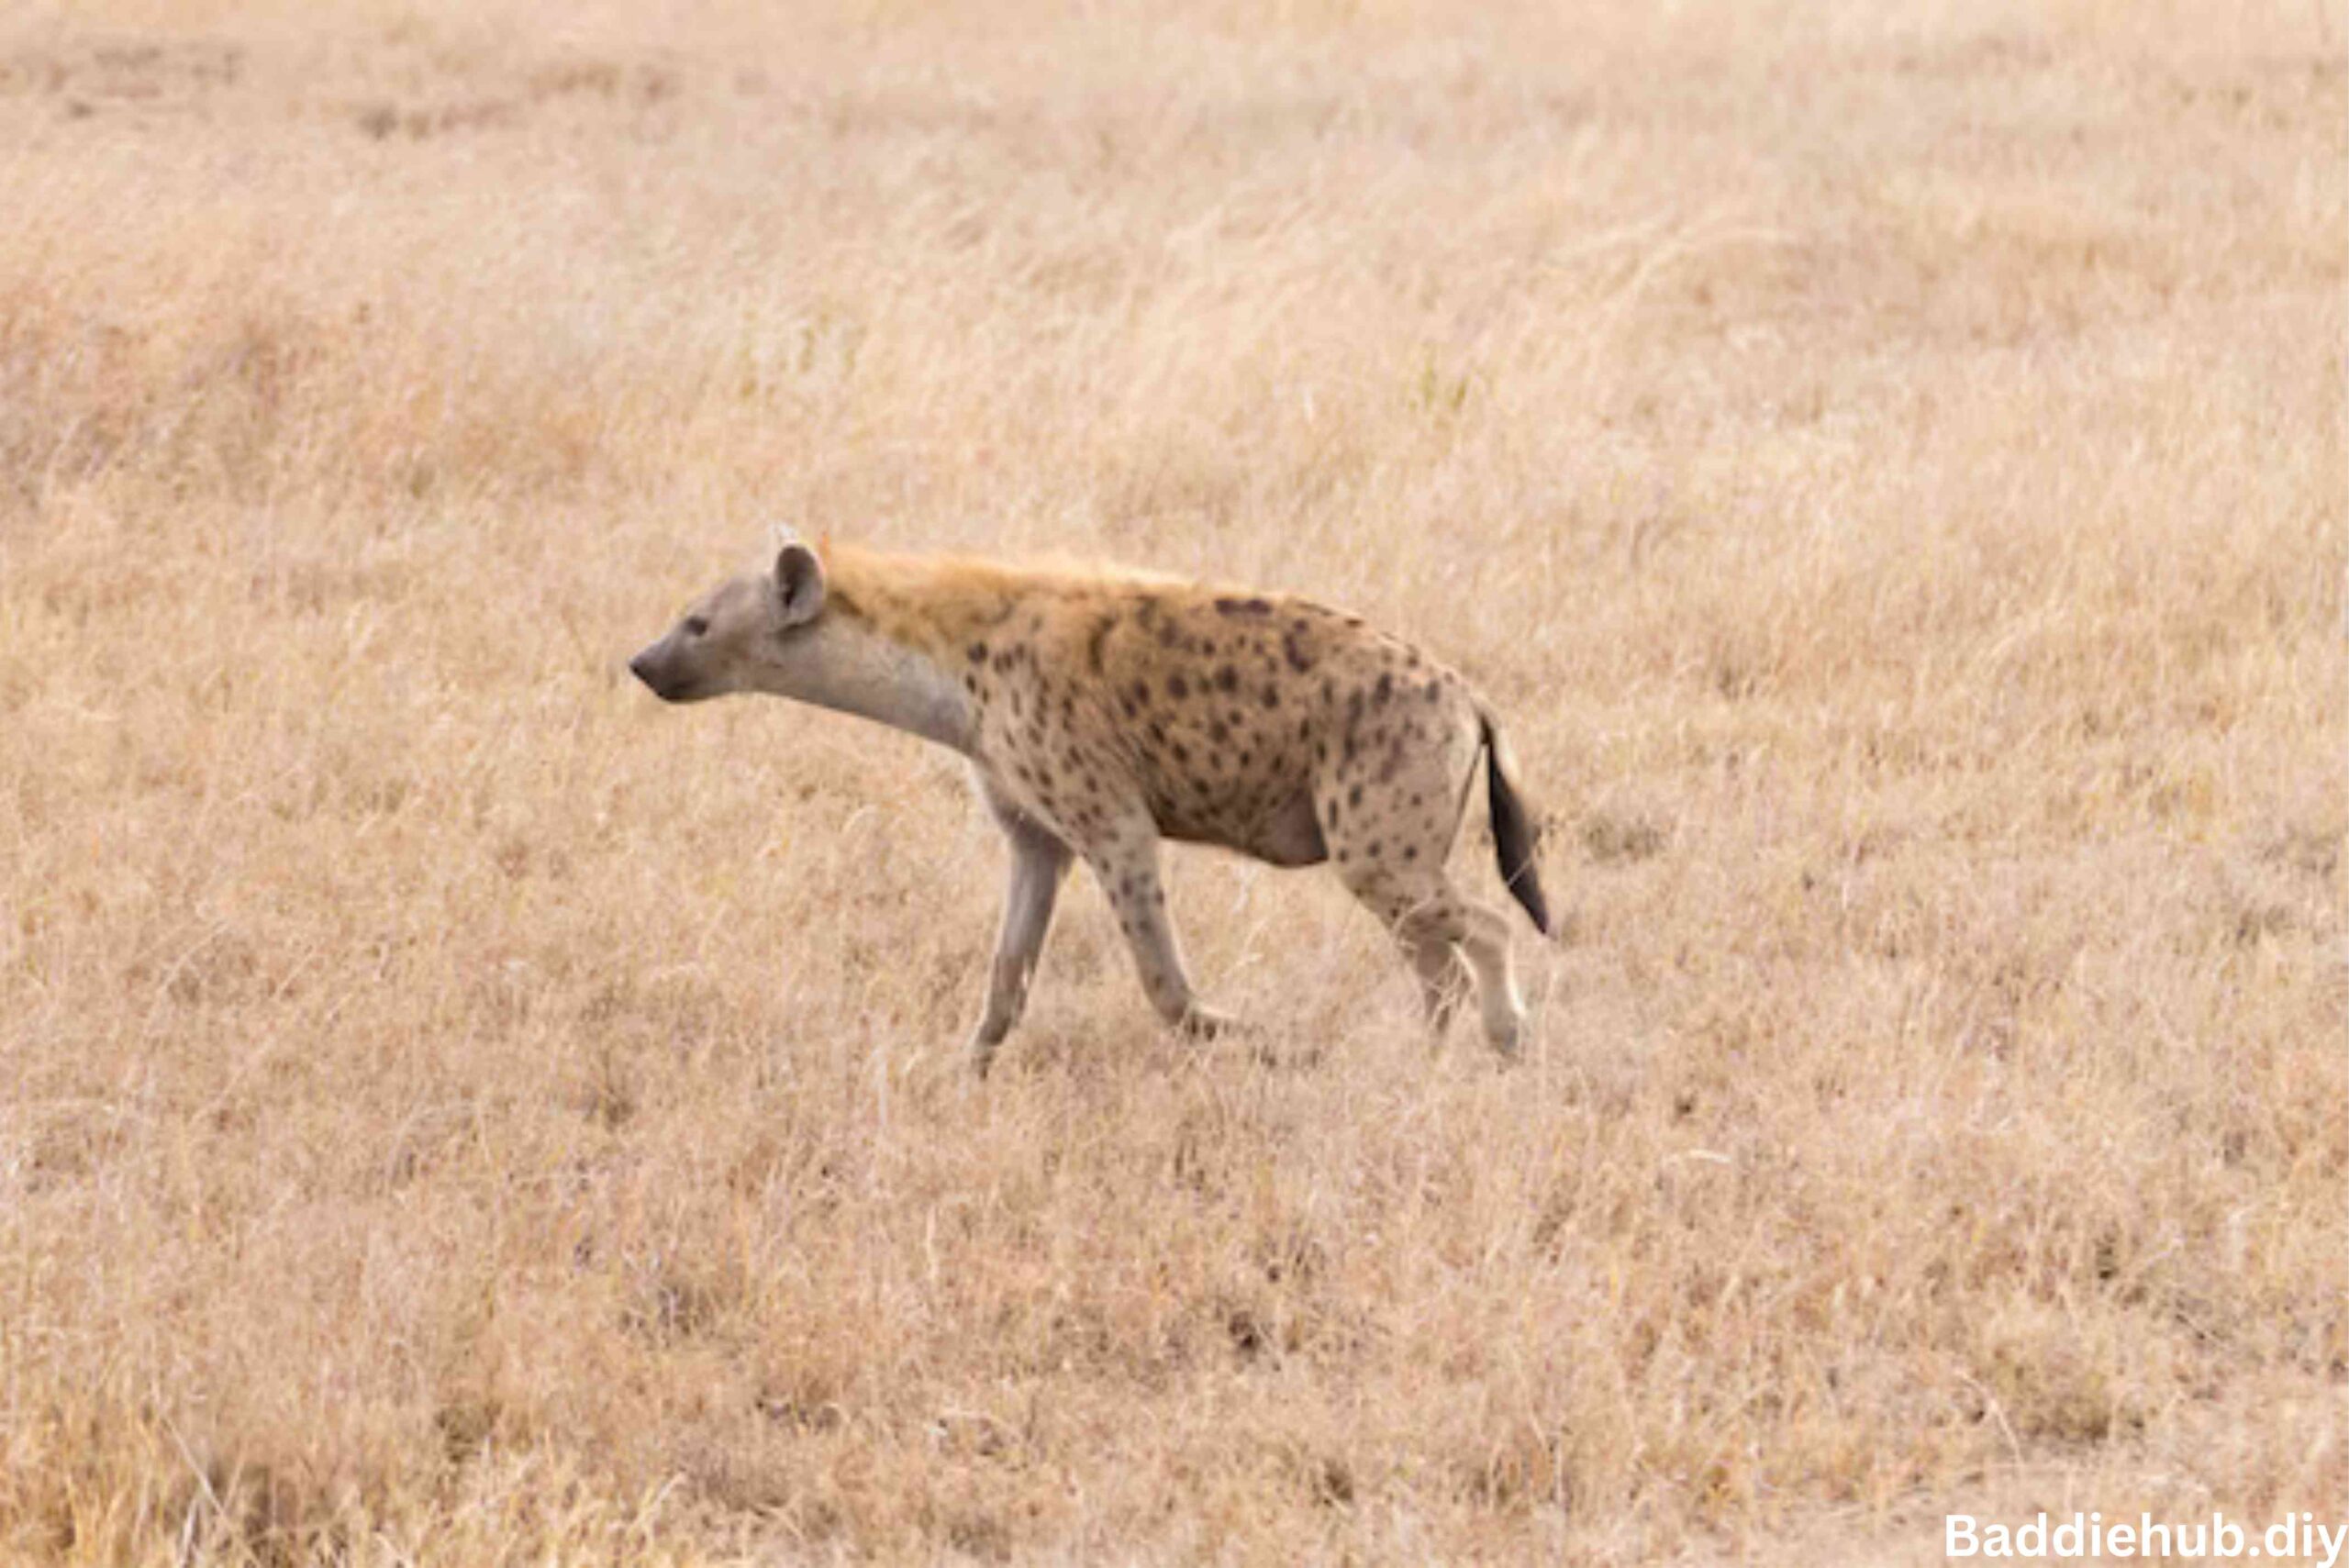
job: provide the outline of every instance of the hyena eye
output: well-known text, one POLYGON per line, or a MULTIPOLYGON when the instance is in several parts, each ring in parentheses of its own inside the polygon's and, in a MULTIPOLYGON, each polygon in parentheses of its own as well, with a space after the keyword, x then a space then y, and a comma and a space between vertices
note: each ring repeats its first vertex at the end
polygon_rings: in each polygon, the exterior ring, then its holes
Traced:
POLYGON ((697 615, 687 617, 684 623, 684 628, 688 635, 695 638, 699 638, 707 634, 709 628, 709 623, 707 617, 697 615))

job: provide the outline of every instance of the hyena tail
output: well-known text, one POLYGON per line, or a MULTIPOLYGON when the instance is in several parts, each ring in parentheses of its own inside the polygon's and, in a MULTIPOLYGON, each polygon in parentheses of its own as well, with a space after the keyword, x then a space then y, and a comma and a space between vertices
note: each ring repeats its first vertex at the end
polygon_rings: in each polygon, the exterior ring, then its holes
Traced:
POLYGON ((1496 844, 1499 873, 1509 892, 1523 907, 1538 930, 1546 936, 1552 934, 1552 923, 1534 860, 1540 833, 1512 780, 1514 760, 1491 713, 1479 705, 1483 745, 1486 755, 1489 816, 1496 844))

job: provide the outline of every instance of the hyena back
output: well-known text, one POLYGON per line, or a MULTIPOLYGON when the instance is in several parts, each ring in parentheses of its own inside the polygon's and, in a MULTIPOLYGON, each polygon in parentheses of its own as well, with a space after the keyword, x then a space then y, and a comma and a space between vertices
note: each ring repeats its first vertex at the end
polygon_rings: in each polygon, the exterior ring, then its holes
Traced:
POLYGON ((1440 1033, 1461 995, 1460 956, 1474 973, 1487 1038, 1505 1053, 1516 1050, 1524 1023, 1502 914, 1454 888, 1445 870, 1481 755, 1502 880, 1541 931, 1550 923, 1534 862, 1536 835, 1495 717, 1459 674, 1353 617, 1295 598, 1140 575, 1020 569, 966 560, 890 556, 787 539, 771 571, 722 583, 629 665, 656 695, 679 703, 747 690, 795 697, 906 729, 963 752, 1012 851, 1010 884, 973 1057, 981 1073, 1020 1015, 1069 863, 1084 858, 1109 898, 1152 1004, 1170 1024, 1209 1033, 1230 1021, 1201 1002, 1185 974, 1158 869, 1161 839, 1221 845, 1279 866, 1330 863, 1343 884, 1393 931, 1418 973, 1429 1018, 1440 1033))

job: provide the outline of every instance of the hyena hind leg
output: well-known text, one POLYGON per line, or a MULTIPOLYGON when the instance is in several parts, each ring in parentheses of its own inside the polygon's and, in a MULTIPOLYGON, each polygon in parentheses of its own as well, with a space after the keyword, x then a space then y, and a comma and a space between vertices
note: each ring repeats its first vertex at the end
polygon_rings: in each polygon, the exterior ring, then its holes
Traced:
POLYGON ((1405 929, 1398 924, 1396 935, 1410 962, 1420 985, 1423 1013, 1432 1039, 1439 1042, 1446 1037, 1473 978, 1453 940, 1437 933, 1405 929))
POLYGON ((1358 898, 1394 932, 1412 960, 1433 1025, 1442 1031, 1460 994, 1454 951, 1464 954, 1476 982, 1485 1032, 1493 1048, 1506 1055, 1514 1055, 1522 1039, 1525 1009, 1514 978, 1506 918, 1488 906, 1464 896, 1440 878, 1410 890, 1372 872, 1346 879, 1358 898))
POLYGON ((1526 1012, 1513 973, 1508 921, 1501 912, 1488 905, 1454 895, 1465 929, 1458 940, 1476 975, 1486 1033, 1494 1049, 1508 1056, 1517 1054, 1522 1041, 1526 1012))

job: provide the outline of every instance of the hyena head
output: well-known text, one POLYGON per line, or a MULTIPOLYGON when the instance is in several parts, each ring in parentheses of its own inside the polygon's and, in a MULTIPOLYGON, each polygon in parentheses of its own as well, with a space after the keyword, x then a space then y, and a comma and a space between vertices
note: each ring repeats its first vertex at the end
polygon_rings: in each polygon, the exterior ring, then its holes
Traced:
POLYGON ((788 687, 793 666, 816 651, 807 647, 825 608, 825 573, 813 549, 793 539, 781 544, 772 573, 732 577, 696 601, 666 634, 642 650, 629 662, 629 670, 664 702, 686 703, 743 691, 782 691, 788 687))

